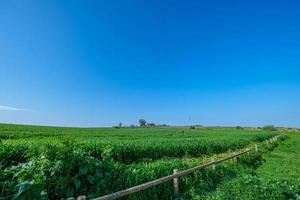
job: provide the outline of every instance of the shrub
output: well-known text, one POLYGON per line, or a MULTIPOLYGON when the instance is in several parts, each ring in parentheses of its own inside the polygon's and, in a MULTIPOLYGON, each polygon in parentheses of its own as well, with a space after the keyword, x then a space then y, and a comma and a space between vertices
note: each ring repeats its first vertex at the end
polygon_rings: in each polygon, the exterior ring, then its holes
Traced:
POLYGON ((273 125, 267 125, 263 127, 263 130, 268 131, 275 131, 278 129, 273 125))

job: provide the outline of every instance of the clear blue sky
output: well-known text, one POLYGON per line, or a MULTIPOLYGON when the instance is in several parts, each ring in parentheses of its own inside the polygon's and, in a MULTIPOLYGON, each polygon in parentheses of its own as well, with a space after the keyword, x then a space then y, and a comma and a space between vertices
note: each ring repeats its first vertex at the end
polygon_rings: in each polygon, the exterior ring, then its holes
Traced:
POLYGON ((150 122, 173 124, 233 125, 261 126, 267 124, 300 127, 300 1, 281 0, 233 1, 164 1, 160 0, 142 1, 73 1, 50 0, 40 1, 8 1, 0 1, 0 122, 54 125, 83 126, 110 126, 118 123, 129 124, 137 123, 138 118, 143 118, 150 122))

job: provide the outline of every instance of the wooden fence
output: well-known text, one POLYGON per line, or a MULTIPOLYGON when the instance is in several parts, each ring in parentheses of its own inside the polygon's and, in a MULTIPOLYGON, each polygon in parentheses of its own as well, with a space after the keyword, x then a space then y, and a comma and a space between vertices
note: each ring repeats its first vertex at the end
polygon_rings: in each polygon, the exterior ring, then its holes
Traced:
MULTIPOLYGON (((174 169, 173 174, 145 183, 136 186, 107 195, 93 199, 94 200, 112 200, 120 198, 149 188, 173 180, 174 188, 174 195, 178 195, 179 191, 178 178, 185 175, 193 173, 196 171, 210 167, 212 167, 214 170, 216 165, 223 162, 228 160, 232 160, 236 161, 237 157, 250 152, 253 148, 246 148, 246 149, 238 153, 234 152, 231 156, 217 160, 212 159, 212 161, 208 163, 197 166, 180 172, 177 171, 177 169, 174 169)), ((268 145, 273 142, 277 140, 279 136, 276 136, 268 140, 266 140, 266 144, 268 145)), ((258 146, 259 145, 255 144, 253 149, 257 152, 259 151, 258 146)), ((87 198, 85 196, 81 196, 76 199, 79 200, 83 200, 87 198)), ((75 199, 73 198, 68 198, 68 200, 75 199)))

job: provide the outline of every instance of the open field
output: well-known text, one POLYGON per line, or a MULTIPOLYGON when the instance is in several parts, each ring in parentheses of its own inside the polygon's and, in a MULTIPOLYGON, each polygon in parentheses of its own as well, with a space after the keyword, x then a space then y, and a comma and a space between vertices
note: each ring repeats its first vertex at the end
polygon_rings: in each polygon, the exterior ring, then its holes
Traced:
POLYGON ((238 130, 234 128, 204 128, 192 130, 187 128, 124 128, 120 129, 112 128, 65 128, 49 127, 27 126, 1 125, 0 130, 1 131, 0 138, 5 139, 7 144, 22 144, 23 146, 30 145, 30 147, 48 144, 60 144, 71 141, 81 148, 87 151, 93 156, 97 158, 101 158, 101 154, 105 148, 110 148, 113 159, 125 163, 130 163, 145 159, 150 159, 154 160, 166 157, 180 158, 184 156, 198 156, 224 152, 230 149, 235 149, 240 148, 254 141, 262 141, 275 135, 276 133, 257 130, 238 130))
MULTIPOLYGON (((71 128, 12 125, 0 124, 1 147, 0 152, 0 185, 1 197, 9 197, 13 199, 26 199, 30 198, 43 199, 58 199, 85 194, 90 198, 97 197, 165 176, 171 174, 174 169, 184 170, 202 163, 211 156, 217 157, 221 155, 227 155, 232 150, 242 148, 254 143, 259 143, 283 132, 279 131, 266 131, 258 129, 212 128, 203 127, 194 129, 183 128, 71 128)), ((186 199, 202 198, 216 189, 218 185, 226 180, 230 180, 237 176, 242 171, 248 171, 260 163, 261 156, 253 153, 238 161, 240 165, 230 163, 219 165, 215 171, 208 169, 180 179, 180 197, 186 199)), ((128 199, 172 199, 173 191, 172 183, 166 183, 137 194, 130 195, 128 199)))

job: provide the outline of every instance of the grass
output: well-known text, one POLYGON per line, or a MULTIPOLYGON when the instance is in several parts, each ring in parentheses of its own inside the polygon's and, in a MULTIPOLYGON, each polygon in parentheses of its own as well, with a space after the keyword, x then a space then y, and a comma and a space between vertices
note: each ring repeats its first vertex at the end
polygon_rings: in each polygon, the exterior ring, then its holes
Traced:
POLYGON ((283 142, 272 152, 264 156, 266 162, 257 171, 258 176, 265 179, 271 179, 275 177, 277 179, 292 181, 300 181, 300 134, 289 134, 289 138, 283 142))
POLYGON ((241 173, 237 178, 221 184, 212 194, 207 197, 209 199, 228 199, 232 200, 239 199, 253 200, 268 199, 276 200, 295 199, 300 199, 300 148, 300 133, 293 132, 288 134, 289 138, 280 143, 273 151, 263 154, 264 163, 256 169, 241 173))

